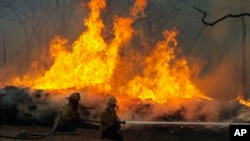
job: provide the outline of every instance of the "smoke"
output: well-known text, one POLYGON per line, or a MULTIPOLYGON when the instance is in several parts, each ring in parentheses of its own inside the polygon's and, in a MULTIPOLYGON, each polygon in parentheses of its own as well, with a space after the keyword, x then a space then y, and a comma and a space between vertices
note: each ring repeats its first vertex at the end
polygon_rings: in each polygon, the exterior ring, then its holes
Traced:
POLYGON ((46 92, 41 90, 32 90, 28 88, 24 88, 12 86, 5 86, 7 87, 1 89, 0 92, 1 94, 5 94, 0 97, 1 124, 2 123, 15 124, 19 125, 24 124, 30 124, 28 125, 37 124, 47 124, 49 120, 50 124, 52 120, 56 110, 57 110, 58 106, 56 103, 52 102, 49 93, 46 92))
MULTIPOLYGON (((249 113, 240 111, 242 107, 234 100, 237 96, 240 85, 240 45, 240 38, 241 28, 239 19, 226 20, 211 28, 205 28, 198 37, 188 57, 189 58, 196 58, 202 62, 203 66, 198 66, 198 70, 192 80, 200 90, 208 96, 214 99, 213 101, 197 99, 192 99, 180 101, 169 101, 165 104, 157 104, 151 101, 143 101, 131 98, 132 99, 125 104, 121 96, 119 100, 118 111, 121 118, 125 120, 158 120, 217 121, 232 120, 235 118, 247 119, 249 113)), ((189 46, 201 29, 202 25, 201 21, 202 15, 198 15, 192 6, 202 6, 203 10, 208 11, 208 15, 207 20, 212 21, 227 14, 239 12, 239 2, 225 1, 220 1, 206 2, 206 6, 197 1, 179 3, 158 1, 156 4, 152 4, 145 12, 147 18, 137 22, 134 26, 136 30, 133 39, 121 49, 120 54, 121 59, 116 66, 114 76, 114 80, 120 79, 119 82, 113 80, 112 87, 123 86, 136 75, 142 74, 145 64, 142 63, 152 51, 157 40, 161 39, 161 32, 166 29, 172 29, 173 25, 179 32, 178 39, 179 47, 183 49, 183 53, 189 46), (162 8, 168 9, 166 13, 160 13, 157 11, 162 11, 162 8), (183 6, 188 3, 189 7, 183 6)), ((70 92, 64 92, 57 94, 51 94, 45 91, 39 90, 31 90, 30 88, 12 87, 6 87, 1 89, 1 93, 7 94, 0 98, 0 106, 3 117, 2 122, 16 123, 20 122, 35 123, 39 124, 53 121, 53 117, 60 106, 67 102, 65 98, 70 92)), ((107 95, 82 90, 80 91, 82 99, 81 102, 82 110, 84 105, 96 108, 95 109, 81 112, 82 115, 94 119, 98 119, 100 111, 106 106, 105 101, 107 95)), ((11 57, 11 64, 17 65, 8 71, 9 74, 19 75, 20 70, 24 69, 29 70, 35 70, 32 75, 36 75, 36 71, 43 72, 48 69, 52 62, 48 56, 48 51, 40 56, 39 48, 33 56, 39 55, 37 63, 34 62, 29 68, 21 63, 20 58, 11 57), (13 63, 13 59, 18 62, 13 63)), ((124 1, 112 1, 110 7, 104 13, 102 18, 104 19, 106 14, 110 14, 105 25, 111 26, 113 15, 128 15, 131 4, 124 1)), ((78 36, 80 26, 74 24, 74 26, 67 26, 73 29, 71 34, 61 33, 72 40, 78 36)), ((20 50, 15 50, 18 46, 20 39, 19 42, 13 41, 15 44, 9 49, 8 56, 15 56, 17 54, 23 57, 20 50)), ((56 30, 52 30, 47 38, 52 37, 51 34, 60 33, 56 30)), ((79 20, 73 19, 69 25, 73 23, 79 24, 79 20)), ((104 34, 111 35, 110 30, 106 29, 104 34)), ((48 50, 49 40, 46 40, 47 47, 42 50, 48 50)), ((7 47, 12 42, 7 38, 7 47)), ((76 15, 81 15, 78 10, 76 15)), ((51 27, 58 27, 55 24, 51 27)), ((199 64, 194 61, 193 64, 199 64)), ((246 5, 250 2, 246 2, 246 5)), ((144 17, 144 13, 141 13, 144 17)), ((8 28, 14 28, 14 26, 8 28)))
MULTIPOLYGON (((202 33, 199 37, 192 51, 192 57, 199 58, 205 62, 198 76, 194 80, 195 84, 207 95, 212 97, 216 99, 225 100, 233 100, 238 96, 241 85, 242 73, 242 29, 241 18, 228 18, 224 20, 211 27, 206 26, 202 31, 202 33)), ((224 16, 230 14, 237 14, 241 13, 241 2, 244 3, 243 7, 247 13, 247 7, 250 3, 247 1, 214 1, 209 4, 206 10, 202 8, 201 9, 207 12, 207 16, 205 19, 206 21, 211 23, 224 16)), ((248 79, 249 77, 249 67, 250 66, 246 65, 247 76, 247 85, 249 85, 248 79)), ((249 49, 247 49, 246 57, 249 58, 249 49)), ((245 18, 247 24, 249 22, 249 18, 245 18)), ((249 44, 249 40, 246 41, 247 47, 249 44)), ((249 95, 249 89, 247 91, 248 95, 249 95)))
MULTIPOLYGON (((68 103, 68 100, 66 99, 71 93, 76 92, 75 90, 71 90, 60 92, 49 92, 42 90, 27 88, 23 87, 9 86, 0 89, 0 104, 1 124, 24 125, 33 125, 52 126, 56 115, 60 108, 64 105, 68 103)), ((105 108, 105 104, 106 98, 104 95, 89 95, 86 91, 82 90, 83 91, 77 91, 80 93, 81 97, 79 108, 79 112, 82 117, 89 119, 94 119, 99 120, 99 115, 101 111, 105 108)))
MULTIPOLYGON (((122 99, 118 99, 117 112, 121 120, 133 120, 178 121, 204 121, 227 122, 232 122, 237 120, 246 121, 250 120, 248 110, 236 101, 208 100, 197 99, 191 98, 193 99, 178 99, 181 101, 170 101, 165 104, 158 104, 148 101, 142 101, 138 99, 131 99, 130 103, 125 106, 122 99)), ((49 93, 45 91, 12 86, 6 86, 0 90, 1 95, 0 100, 1 124, 22 125, 35 125, 50 126, 52 125, 56 114, 60 107, 67 103, 66 97, 71 93, 76 91, 69 91, 55 94, 54 92, 49 93)), ((109 95, 99 94, 92 94, 84 90, 78 91, 81 95, 81 99, 79 109, 81 116, 85 119, 100 120, 100 113, 106 106, 106 99, 109 95)), ((129 128, 128 124, 125 128, 129 128)))
POLYGON ((236 98, 238 94, 240 84, 239 79, 240 75, 239 72, 240 72, 238 68, 236 66, 234 62, 235 61, 234 57, 229 56, 225 56, 225 57, 221 63, 217 65, 217 67, 215 69, 208 72, 203 76, 199 78, 198 79, 196 83, 201 90, 209 96, 215 98, 215 99, 228 100, 232 99, 231 100, 236 98))
MULTIPOLYGON (((165 121, 211 121, 218 122, 233 121, 239 117, 242 113, 241 109, 242 107, 243 106, 236 101, 226 101, 212 100, 214 101, 195 99, 190 99, 188 100, 184 100, 183 99, 182 104, 177 104, 181 101, 175 102, 173 101, 166 104, 161 104, 163 105, 152 103, 147 102, 143 103, 138 103, 128 107, 131 110, 127 110, 126 113, 123 112, 119 112, 119 116, 120 115, 122 119, 131 120, 148 120, 150 121, 154 120, 165 121)), ((243 120, 247 120, 246 117, 241 119, 243 120)))

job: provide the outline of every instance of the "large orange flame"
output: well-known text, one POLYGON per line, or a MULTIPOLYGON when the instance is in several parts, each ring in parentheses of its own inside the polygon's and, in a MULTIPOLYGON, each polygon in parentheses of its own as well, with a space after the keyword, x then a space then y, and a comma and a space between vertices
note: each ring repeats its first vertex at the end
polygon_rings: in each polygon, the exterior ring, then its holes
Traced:
POLYGON ((107 53, 107 45, 101 36, 101 32, 104 26, 100 18, 100 12, 105 6, 105 0, 100 0, 98 1, 91 1, 88 5, 90 8, 90 16, 84 21, 87 30, 81 34, 79 38, 73 43, 72 48, 72 52, 66 52, 63 44, 56 44, 53 42, 57 42, 58 38, 54 39, 51 46, 51 51, 50 49, 52 55, 56 53, 58 55, 54 55, 55 61, 51 68, 45 73, 44 77, 40 78, 35 85, 36 88, 49 89, 61 89, 74 88, 79 89, 83 88, 87 86, 94 86, 103 84, 104 82, 108 82, 112 74, 112 70, 116 64, 110 64, 106 58, 110 58, 107 53))
POLYGON ((195 86, 190 80, 190 76, 191 74, 188 67, 187 63, 185 59, 176 59, 174 53, 174 49, 177 45, 177 42, 175 38, 177 34, 176 29, 171 31, 166 31, 163 33, 165 40, 158 42, 156 46, 154 51, 147 57, 145 61, 146 63, 146 67, 142 76, 137 76, 129 82, 127 86, 120 88, 120 94, 125 92, 129 95, 133 97, 138 97, 141 99, 150 99, 159 103, 166 103, 168 100, 182 98, 188 98, 197 97, 210 99, 204 96, 195 86), (175 58, 174 64, 170 65, 170 64, 175 58))
MULTIPOLYGON (((176 59, 174 50, 177 48, 176 34, 177 36, 177 30, 166 31, 163 33, 164 39, 156 44, 153 51, 146 58, 144 62, 145 66, 143 74, 130 78, 113 79, 114 70, 117 66, 117 62, 126 63, 121 61, 119 57, 119 52, 122 46, 132 38, 134 30, 133 31, 132 25, 138 14, 145 16, 143 10, 146 5, 146 0, 137 0, 131 9, 130 13, 130 17, 122 17, 116 16, 114 20, 113 31, 114 29, 114 37, 108 44, 102 36, 102 32, 104 25, 100 16, 101 10, 105 8, 105 0, 91 0, 88 5, 90 9, 89 17, 83 21, 86 27, 86 29, 71 46, 72 50, 66 50, 67 40, 58 36, 57 36, 52 40, 50 48, 51 57, 54 57, 54 62, 50 69, 43 74, 34 76, 29 74, 21 78, 16 78, 12 80, 11 84, 28 86, 41 89, 50 90, 58 90, 74 88, 75 89, 93 88, 98 91, 105 92, 114 92, 117 96, 122 95, 127 97, 136 98, 143 100, 151 100, 158 103, 165 103, 169 100, 181 98, 191 98, 195 97, 208 99, 192 82, 190 77, 191 73, 187 64, 185 58, 176 59), (118 85, 111 85, 122 79, 128 79, 126 84, 118 85)), ((119 74, 126 73, 126 70, 124 70, 119 74)))
POLYGON ((36 88, 45 89, 65 89, 72 88, 81 89, 87 87, 93 87, 103 85, 106 90, 110 90, 109 84, 113 71, 118 56, 117 53, 122 44, 131 38, 133 31, 130 26, 133 21, 129 18, 124 18, 116 17, 114 25, 114 33, 115 37, 112 42, 108 45, 104 40, 101 35, 102 30, 104 27, 100 17, 100 12, 105 6, 105 0, 92 0, 88 5, 90 9, 90 13, 88 18, 84 21, 87 30, 81 34, 79 38, 73 43, 71 52, 66 49, 65 45, 67 42, 67 40, 56 36, 52 42, 50 50, 51 56, 55 59, 54 63, 44 76, 36 79, 35 80, 31 79, 27 76, 24 77, 25 81, 19 79, 15 79, 15 84, 25 84, 36 88))

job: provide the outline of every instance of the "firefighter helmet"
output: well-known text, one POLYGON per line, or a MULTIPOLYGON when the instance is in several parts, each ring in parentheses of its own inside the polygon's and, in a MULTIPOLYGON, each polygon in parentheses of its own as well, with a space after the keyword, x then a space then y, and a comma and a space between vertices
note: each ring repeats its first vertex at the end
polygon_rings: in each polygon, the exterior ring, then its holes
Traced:
POLYGON ((75 100, 79 101, 81 98, 80 97, 80 93, 76 92, 74 93, 72 93, 69 97, 65 98, 71 100, 75 100))
POLYGON ((108 97, 106 102, 108 103, 115 104, 116 106, 117 101, 115 97, 113 96, 109 96, 111 97, 108 97))

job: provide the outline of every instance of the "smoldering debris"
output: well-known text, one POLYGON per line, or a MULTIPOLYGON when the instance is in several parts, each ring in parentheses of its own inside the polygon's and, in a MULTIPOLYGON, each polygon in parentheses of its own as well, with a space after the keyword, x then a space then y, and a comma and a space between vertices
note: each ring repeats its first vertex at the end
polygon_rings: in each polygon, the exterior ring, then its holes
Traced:
POLYGON ((0 97, 0 102, 1 124, 26 125, 31 125, 35 124, 40 125, 48 125, 52 123, 57 110, 59 106, 59 105, 50 102, 50 94, 45 91, 41 90, 33 90, 29 88, 25 88, 13 86, 7 86, 1 89, 0 88, 0 93, 5 94, 0 97))
POLYGON ((237 101, 205 101, 193 105, 194 108, 188 106, 184 104, 178 108, 172 111, 165 110, 161 111, 163 109, 153 105, 139 107, 140 111, 136 111, 137 117, 146 117, 151 115, 151 119, 141 119, 141 121, 137 119, 130 121, 135 122, 147 122, 144 124, 128 124, 124 129, 136 130, 147 131, 152 131, 163 132, 175 135, 183 134, 196 133, 200 133, 204 134, 205 133, 218 134, 223 134, 227 135, 229 130, 230 123, 235 124, 250 124, 249 115, 250 114, 249 107, 242 105, 237 101), (162 123, 166 122, 168 123, 162 124, 150 124, 151 121, 156 122, 162 123), (152 114, 154 110, 154 116, 152 114), (177 124, 182 123, 184 124, 177 124))
MULTIPOLYGON (((205 122, 224 123, 241 122, 246 123, 250 123, 250 119, 246 116, 250 114, 249 108, 241 104, 236 100, 229 101, 215 100, 204 100, 200 101, 192 100, 186 103, 181 103, 179 107, 175 107, 169 103, 164 105, 156 104, 149 104, 139 105, 134 108, 129 108, 133 111, 130 119, 127 119, 133 121, 133 120, 138 121, 157 121, 162 122, 160 121, 173 122, 200 122, 207 123, 205 122)), ((140 125, 129 125, 129 127, 135 127, 136 129, 140 129, 144 130, 145 126, 151 128, 160 129, 165 128, 171 130, 176 128, 180 129, 184 127, 184 125, 145 125, 146 126, 140 125)), ((202 130, 206 129, 217 130, 225 129, 225 126, 218 125, 194 125, 196 126, 190 125, 185 125, 188 128, 195 128, 195 130, 202 130)))
MULTIPOLYGON (((237 101, 220 101, 216 100, 208 101, 204 101, 191 100, 190 102, 184 103, 177 107, 175 107, 169 103, 164 105, 147 102, 140 102, 140 104, 136 104, 128 108, 130 109, 129 114, 125 112, 124 113, 118 112, 119 115, 122 120, 140 120, 163 121, 190 121, 197 122, 195 121, 210 122, 208 121, 217 122, 235 122, 233 121, 250 122, 249 115, 249 108, 242 105, 237 101)), ((11 86, 6 86, 0 90, 0 104, 1 124, 20 125, 35 125, 50 126, 53 124, 54 118, 59 108, 63 106, 62 102, 65 98, 57 95, 51 94, 46 91, 42 90, 35 90, 30 88, 11 86)), ((101 105, 100 98, 94 99, 87 97, 87 94, 82 94, 85 98, 84 102, 92 106, 85 106, 80 102, 79 110, 80 114, 85 117, 91 117, 95 119, 95 120, 99 119, 98 112, 101 108, 105 108, 101 105), (99 100, 98 104, 95 103, 99 100)), ((125 105, 118 105, 121 107, 127 106, 125 105)), ((165 128, 165 126, 161 127, 156 128, 165 128)), ((168 126, 169 129, 173 126, 168 126)))
MULTIPOLYGON (((64 94, 58 94, 50 93, 44 90, 36 89, 32 89, 27 87, 7 86, 0 90, 0 124, 21 125, 32 125, 49 126, 53 125, 54 119, 59 109, 67 103, 67 101, 64 94)), ((95 110, 95 106, 85 106, 82 102, 79 105, 79 112, 81 116, 88 117, 91 115, 96 117, 94 110, 95 110)), ((83 92, 82 94, 83 98, 85 96, 83 92)))

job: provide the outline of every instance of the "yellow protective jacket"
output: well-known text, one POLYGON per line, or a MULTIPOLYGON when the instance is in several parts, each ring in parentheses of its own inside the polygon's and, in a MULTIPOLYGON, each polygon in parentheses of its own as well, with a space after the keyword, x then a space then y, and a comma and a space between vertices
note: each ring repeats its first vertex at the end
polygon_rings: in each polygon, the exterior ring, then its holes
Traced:
POLYGON ((64 105, 58 112, 54 121, 54 123, 62 124, 66 123, 71 122, 73 118, 79 118, 80 116, 79 111, 78 113, 77 109, 74 109, 72 104, 71 103, 67 103, 69 104, 64 105))
POLYGON ((101 113, 101 117, 100 115, 101 121, 101 127, 100 125, 101 132, 103 132, 107 130, 107 128, 120 121, 119 117, 117 115, 115 110, 113 111, 112 111, 107 108, 105 108, 101 113))

